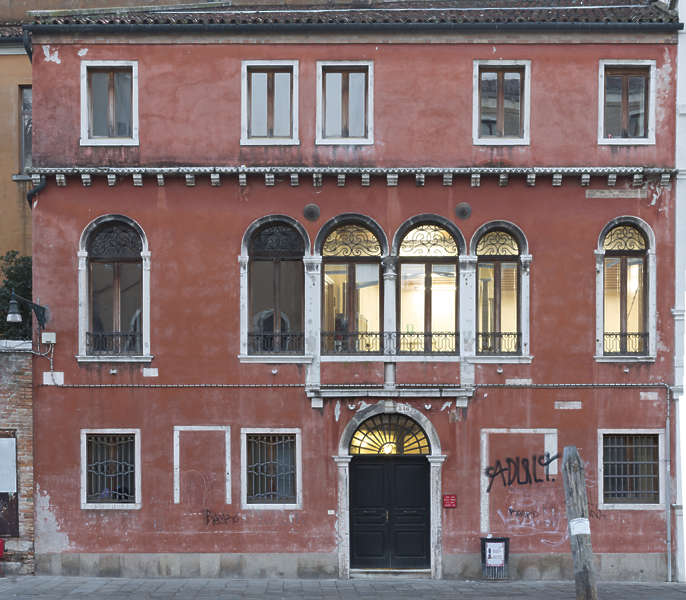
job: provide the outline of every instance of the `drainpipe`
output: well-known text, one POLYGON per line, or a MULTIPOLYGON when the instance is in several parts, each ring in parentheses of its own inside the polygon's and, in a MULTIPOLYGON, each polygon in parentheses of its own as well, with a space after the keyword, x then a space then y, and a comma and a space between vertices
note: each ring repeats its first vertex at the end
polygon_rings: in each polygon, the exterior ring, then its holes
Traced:
POLYGON ((46 176, 41 175, 40 182, 37 186, 35 186, 27 193, 26 198, 30 209, 32 209, 33 202, 33 198, 45 188, 47 184, 46 176))
POLYGON ((27 55, 32 64, 32 53, 33 55, 31 38, 27 29, 22 30, 22 39, 24 48, 27 55))

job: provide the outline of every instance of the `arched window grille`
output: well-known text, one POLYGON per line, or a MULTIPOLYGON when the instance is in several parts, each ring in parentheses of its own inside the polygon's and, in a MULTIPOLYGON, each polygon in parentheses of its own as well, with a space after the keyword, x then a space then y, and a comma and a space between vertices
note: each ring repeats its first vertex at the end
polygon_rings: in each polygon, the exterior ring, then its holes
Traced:
POLYGON ((323 269, 322 352, 326 354, 341 353, 378 353, 383 350, 382 335, 382 315, 380 273, 381 244, 372 231, 359 224, 350 223, 341 225, 329 233, 322 245, 323 269))
POLYGON ((118 355, 125 354, 141 355, 142 351, 143 308, 142 301, 142 241, 138 232, 127 222, 116 220, 108 220, 97 227, 88 236, 86 246, 88 261, 89 293, 89 323, 86 335, 86 354, 118 355))
POLYGON ((428 439, 422 428, 413 420, 403 414, 387 414, 383 413, 372 417, 364 421, 353 434, 349 449, 351 455, 429 455, 431 450, 428 439))
POLYGON ((305 248, 303 238, 296 229, 287 224, 279 222, 273 222, 265 225, 254 232, 249 241, 250 268, 249 273, 249 312, 248 350, 250 354, 289 353, 302 354, 304 339, 304 276, 303 257, 305 248))
POLYGON ((505 230, 498 229, 487 232, 480 238, 476 248, 477 260, 477 354, 520 354, 521 343, 520 320, 520 299, 519 244, 512 234, 505 230))
POLYGON ((456 353, 459 347, 457 329, 458 318, 457 275, 458 246, 452 235, 445 229, 435 224, 422 224, 410 230, 403 238, 399 248, 399 292, 397 348, 399 352, 418 353, 456 353))
POLYGON ((646 256, 647 244, 644 234, 637 228, 628 224, 620 224, 609 230, 603 241, 604 258, 603 283, 603 350, 605 355, 620 354, 646 354, 648 346, 648 336, 646 322, 646 256))

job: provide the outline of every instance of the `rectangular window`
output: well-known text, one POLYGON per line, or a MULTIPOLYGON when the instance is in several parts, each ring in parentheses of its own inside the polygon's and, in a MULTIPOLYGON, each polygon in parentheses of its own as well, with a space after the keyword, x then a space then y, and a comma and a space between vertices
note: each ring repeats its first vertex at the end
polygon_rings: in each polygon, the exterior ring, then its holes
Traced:
POLYGON ((643 433, 639 431, 617 431, 615 432, 599 432, 602 443, 602 502, 607 505, 658 505, 661 501, 660 463, 662 453, 662 433, 643 433))
POLYGON ((242 501, 244 508, 265 508, 300 508, 302 504, 301 452, 300 429, 243 429, 241 433, 242 447, 242 501))
POLYGON ((474 70, 473 140, 475 144, 498 145, 518 144, 525 145, 529 143, 529 109, 530 87, 528 73, 531 61, 475 61, 474 70))
POLYGON ((138 86, 137 63, 130 61, 82 61, 81 68, 81 145, 138 145, 138 86))
POLYGON ((32 165, 32 88, 29 86, 24 86, 20 88, 21 116, 21 145, 20 168, 21 173, 25 173, 32 165))
POLYGON ((242 105, 241 128, 241 145, 289 145, 298 144, 298 91, 297 87, 298 75, 298 61, 242 61, 242 105))
POLYGON ((371 62, 340 63, 330 62, 319 62, 317 74, 318 81, 317 94, 317 144, 373 144, 373 112, 372 89, 373 78, 371 62))
POLYGON ((140 508, 140 430, 81 430, 82 472, 82 508, 101 508, 105 509, 128 508, 140 508))
POLYGON ((600 61, 599 78, 599 144, 654 144, 655 61, 600 61))
POLYGON ((480 262, 478 266, 477 316, 477 352, 483 354, 497 354, 518 353, 520 349, 520 335, 518 329, 519 273, 518 264, 511 262, 480 262))

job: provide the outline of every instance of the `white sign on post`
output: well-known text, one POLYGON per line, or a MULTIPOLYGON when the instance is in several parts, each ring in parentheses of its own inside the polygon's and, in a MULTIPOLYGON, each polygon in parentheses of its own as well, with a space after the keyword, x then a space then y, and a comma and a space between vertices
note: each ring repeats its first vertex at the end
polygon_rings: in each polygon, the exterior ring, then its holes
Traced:
POLYGON ((16 493, 16 438, 0 438, 0 493, 16 493))

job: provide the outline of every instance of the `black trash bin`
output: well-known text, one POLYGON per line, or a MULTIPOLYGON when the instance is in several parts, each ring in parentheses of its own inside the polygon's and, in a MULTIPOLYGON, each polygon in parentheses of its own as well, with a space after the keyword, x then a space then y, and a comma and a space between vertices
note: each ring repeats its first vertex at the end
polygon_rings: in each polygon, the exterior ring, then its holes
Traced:
POLYGON ((499 538, 491 537, 481 538, 481 555, 482 577, 490 580, 507 579, 509 576, 509 538, 503 537, 499 538))

